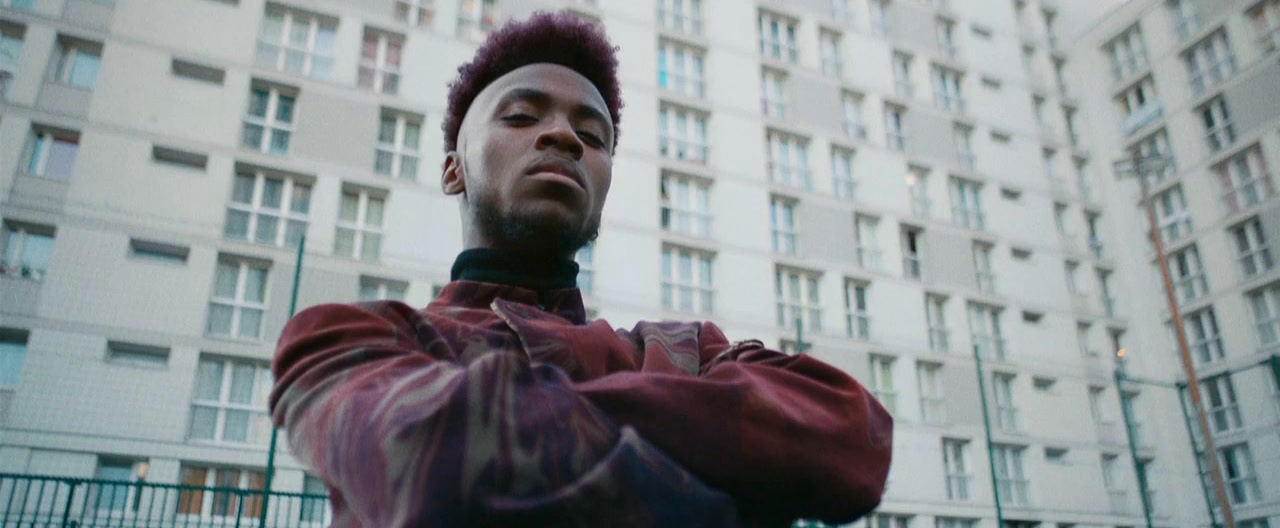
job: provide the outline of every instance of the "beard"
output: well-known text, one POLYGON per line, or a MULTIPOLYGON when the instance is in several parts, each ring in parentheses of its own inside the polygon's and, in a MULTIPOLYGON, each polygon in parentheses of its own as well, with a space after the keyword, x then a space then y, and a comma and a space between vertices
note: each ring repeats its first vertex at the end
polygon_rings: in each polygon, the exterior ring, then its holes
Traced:
POLYGON ((473 209, 474 219, 485 236, 500 248, 510 249, 533 256, 566 256, 571 259, 575 253, 598 237, 601 217, 588 218, 584 225, 578 226, 573 223, 544 217, 536 217, 501 210, 491 197, 477 197, 470 205, 473 209))

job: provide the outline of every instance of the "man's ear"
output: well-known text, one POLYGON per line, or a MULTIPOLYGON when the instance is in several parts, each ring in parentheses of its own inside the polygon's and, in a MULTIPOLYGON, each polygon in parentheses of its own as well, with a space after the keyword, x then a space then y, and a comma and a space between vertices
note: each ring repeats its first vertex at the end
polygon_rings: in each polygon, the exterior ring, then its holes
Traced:
POLYGON ((466 192, 465 174, 462 164, 462 157, 460 153, 456 151, 452 151, 447 153, 443 172, 441 178, 442 191, 447 195, 457 195, 466 192))

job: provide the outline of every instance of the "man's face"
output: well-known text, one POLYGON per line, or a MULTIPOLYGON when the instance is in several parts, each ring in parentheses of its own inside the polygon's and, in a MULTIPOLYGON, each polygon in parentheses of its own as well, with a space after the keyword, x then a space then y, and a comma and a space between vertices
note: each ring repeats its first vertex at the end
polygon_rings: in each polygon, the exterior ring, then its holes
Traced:
POLYGON ((596 236, 604 203, 611 182, 613 127, 604 99, 590 81, 567 67, 545 63, 523 66, 495 80, 478 95, 463 120, 458 139, 458 151, 449 154, 442 180, 446 194, 463 194, 463 223, 472 247, 481 246, 554 252, 567 257, 596 236))

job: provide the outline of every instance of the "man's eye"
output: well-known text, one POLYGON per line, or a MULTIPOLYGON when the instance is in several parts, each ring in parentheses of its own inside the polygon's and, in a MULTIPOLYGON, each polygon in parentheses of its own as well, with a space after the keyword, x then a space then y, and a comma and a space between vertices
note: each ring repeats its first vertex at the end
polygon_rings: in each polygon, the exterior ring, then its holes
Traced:
POLYGON ((537 120, 535 117, 528 114, 514 114, 503 117, 504 121, 515 123, 529 123, 534 122, 537 120))
POLYGON ((604 144, 603 140, 597 135, 591 132, 579 131, 578 133, 587 140, 587 141, 595 146, 603 146, 604 144))

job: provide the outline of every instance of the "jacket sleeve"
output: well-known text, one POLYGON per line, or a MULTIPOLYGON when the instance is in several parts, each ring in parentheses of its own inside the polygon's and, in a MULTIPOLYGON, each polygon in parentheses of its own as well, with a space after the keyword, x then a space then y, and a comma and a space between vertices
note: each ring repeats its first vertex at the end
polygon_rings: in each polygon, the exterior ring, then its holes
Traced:
POLYGON ((621 427, 572 388, 570 380, 556 366, 531 364, 527 357, 492 344, 474 341, 467 346, 494 346, 494 350, 464 365, 452 357, 435 332, 411 307, 398 303, 372 303, 360 305, 322 305, 302 311, 285 326, 272 367, 277 382, 270 399, 274 422, 286 429, 293 452, 339 494, 345 509, 365 527, 526 525, 583 526, 617 512, 617 526, 732 526, 737 513, 732 499, 700 482, 628 427, 621 427), (643 501, 683 507, 650 510, 643 501))
POLYGON ((576 390, 620 423, 634 426, 639 433, 709 485, 725 491, 744 504, 744 513, 781 519, 814 518, 833 523, 848 523, 872 510, 879 503, 891 460, 893 422, 889 414, 863 386, 842 371, 807 355, 791 356, 765 348, 758 340, 730 346, 722 332, 711 323, 701 323, 698 339, 701 360, 698 374, 619 372, 579 383, 576 390))

